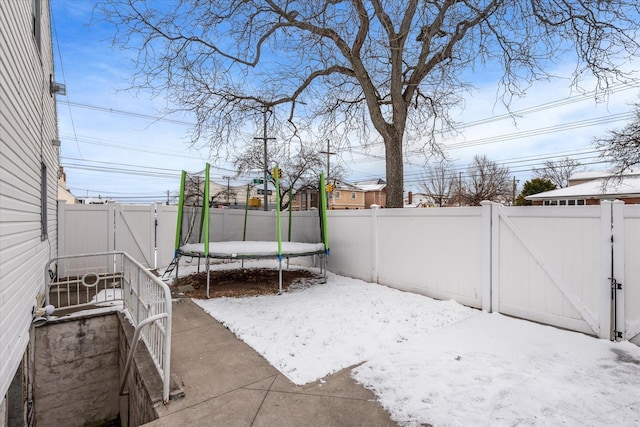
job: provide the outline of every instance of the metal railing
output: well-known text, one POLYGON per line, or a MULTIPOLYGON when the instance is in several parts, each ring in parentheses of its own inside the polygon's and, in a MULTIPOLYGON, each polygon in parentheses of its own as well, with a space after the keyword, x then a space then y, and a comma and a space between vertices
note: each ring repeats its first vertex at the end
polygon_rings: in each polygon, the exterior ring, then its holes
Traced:
MULTIPOLYGON (((57 308, 113 305, 122 301, 126 316, 135 327, 134 340, 139 336, 145 344, 157 370, 163 380, 163 400, 166 404, 169 398, 171 334, 172 315, 171 294, 168 286, 125 252, 108 252, 57 257, 49 261, 45 268, 47 288, 46 303, 53 305, 57 308)), ((132 343, 129 350, 128 360, 138 343, 132 343)), ((127 381, 125 375, 122 382, 127 381)))

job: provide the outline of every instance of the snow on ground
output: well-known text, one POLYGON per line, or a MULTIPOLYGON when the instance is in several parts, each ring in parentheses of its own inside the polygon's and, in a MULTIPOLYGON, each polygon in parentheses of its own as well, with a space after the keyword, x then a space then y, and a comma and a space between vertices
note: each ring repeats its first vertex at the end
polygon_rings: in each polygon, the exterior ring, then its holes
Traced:
POLYGON ((362 363, 351 372, 354 379, 373 391, 383 406, 399 424, 409 426, 427 423, 437 426, 482 425, 611 425, 640 426, 640 348, 627 342, 615 343, 504 316, 479 312, 450 301, 440 301, 328 273, 328 284, 300 287, 284 294, 235 299, 229 298, 195 301, 258 352, 296 384, 308 383, 344 368, 362 363))

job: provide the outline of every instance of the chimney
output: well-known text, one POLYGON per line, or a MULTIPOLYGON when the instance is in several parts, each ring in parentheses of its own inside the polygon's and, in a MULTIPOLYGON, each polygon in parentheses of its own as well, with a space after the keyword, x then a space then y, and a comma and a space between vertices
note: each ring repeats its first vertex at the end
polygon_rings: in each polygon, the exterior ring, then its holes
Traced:
POLYGON ((411 205, 412 203, 412 201, 413 195, 411 191, 409 191, 408 194, 408 204, 411 205))

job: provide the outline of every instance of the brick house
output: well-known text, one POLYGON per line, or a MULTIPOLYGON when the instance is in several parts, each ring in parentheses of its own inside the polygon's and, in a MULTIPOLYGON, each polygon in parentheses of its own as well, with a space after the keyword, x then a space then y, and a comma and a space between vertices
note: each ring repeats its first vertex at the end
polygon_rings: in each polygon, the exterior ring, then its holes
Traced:
POLYGON ((609 200, 618 199, 627 204, 640 204, 640 169, 635 169, 618 178, 606 172, 583 172, 572 175, 569 179, 569 186, 562 188, 533 195, 527 196, 526 200, 531 200, 533 205, 556 206, 566 206, 599 205, 601 200, 609 200))

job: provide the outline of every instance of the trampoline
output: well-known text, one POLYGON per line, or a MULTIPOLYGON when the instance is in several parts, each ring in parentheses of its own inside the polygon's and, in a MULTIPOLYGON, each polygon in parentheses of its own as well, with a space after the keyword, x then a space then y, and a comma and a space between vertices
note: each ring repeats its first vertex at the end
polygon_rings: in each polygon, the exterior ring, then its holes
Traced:
MULTIPOLYGON (((275 241, 247 240, 247 229, 249 186, 247 186, 247 201, 245 208, 242 240, 228 241, 210 241, 210 227, 209 164, 207 164, 204 171, 194 174, 182 173, 174 258, 165 275, 175 268, 177 279, 180 257, 185 256, 206 260, 207 282, 206 294, 209 299, 210 279, 210 266, 209 259, 277 259, 279 274, 278 294, 282 293, 282 260, 296 257, 319 256, 321 261, 321 271, 326 282, 326 265, 329 249, 326 221, 326 199, 324 175, 320 175, 319 186, 320 192, 317 237, 316 241, 291 241, 292 213, 289 209, 289 232, 288 241, 282 241, 280 202, 280 193, 276 190, 276 206, 275 217, 276 237, 275 241)), ((279 173, 277 165, 273 175, 277 189, 279 187, 279 173)))

